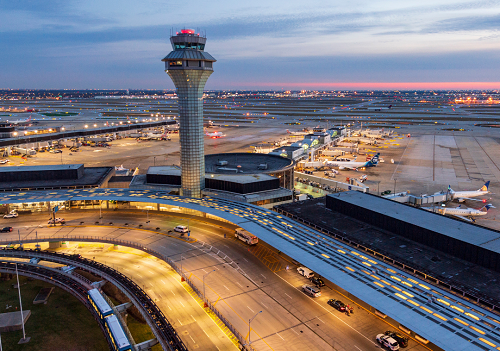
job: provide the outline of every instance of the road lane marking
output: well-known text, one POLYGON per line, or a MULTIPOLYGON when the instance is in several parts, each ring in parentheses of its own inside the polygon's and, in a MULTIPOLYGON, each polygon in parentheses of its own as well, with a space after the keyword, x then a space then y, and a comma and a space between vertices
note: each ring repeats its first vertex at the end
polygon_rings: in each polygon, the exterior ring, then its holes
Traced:
POLYGON ((166 306, 172 311, 171 307, 168 305, 166 306))
POLYGON ((181 301, 179 301, 180 304, 184 307, 185 307, 181 301))
POLYGON ((264 307, 268 309, 268 308, 265 304, 261 302, 261 303, 264 307))
POLYGON ((173 295, 176 295, 172 290, 171 291, 173 295))
POLYGON ((292 298, 292 297, 286 293, 284 294, 289 297, 291 300, 292 298))
POLYGON ((265 278, 263 279, 267 279, 263 274, 259 274, 265 278))
POLYGON ((207 334, 205 330, 202 329, 205 334, 206 334, 208 338, 210 338, 208 334, 207 334))
POLYGON ((181 321, 178 319, 179 323, 182 325, 183 325, 181 321))
POLYGON ((355 345, 352 346, 356 347, 358 350, 362 351, 360 348, 355 345))
POLYGON ((192 339, 193 343, 196 343, 194 339, 193 339, 191 335, 188 336, 192 339))
POLYGON ((321 322, 325 324, 324 320, 323 322, 319 317, 316 317, 317 319, 321 321, 321 322))
POLYGON ((298 332, 293 329, 293 328, 289 328, 298 335, 300 334, 296 333, 298 332))
POLYGON ((245 258, 243 256, 243 258, 246 262, 250 262, 245 258))
POLYGON ((162 279, 161 281, 165 286, 166 284, 162 279))
POLYGON ((228 291, 230 290, 227 286, 223 285, 228 291))
MULTIPOLYGON (((313 298, 306 296, 311 299, 311 301, 315 303, 332 316, 357 333, 372 343, 377 346, 380 346, 371 339, 359 331, 332 312, 316 301, 313 298)), ((292 284, 278 274, 274 273, 275 275, 284 281, 291 286, 294 287, 292 284)))
POLYGON ((191 313, 191 316, 196 323, 197 321, 191 313))
POLYGON ((277 335, 283 340, 285 340, 277 331, 276 334, 277 335))
POLYGON ((248 305, 247 308, 251 311, 252 311, 253 314, 254 312, 248 305))

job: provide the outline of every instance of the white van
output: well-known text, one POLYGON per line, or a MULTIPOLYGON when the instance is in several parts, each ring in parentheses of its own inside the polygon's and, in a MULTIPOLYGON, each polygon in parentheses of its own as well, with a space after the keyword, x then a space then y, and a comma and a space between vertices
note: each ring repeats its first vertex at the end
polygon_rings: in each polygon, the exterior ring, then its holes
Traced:
POLYGON ((256 245, 258 242, 258 238, 247 231, 241 228, 236 228, 235 231, 235 237, 249 245, 256 245))
POLYGON ((309 279, 313 277, 314 277, 314 272, 311 270, 305 267, 298 267, 297 270, 298 273, 309 279))
POLYGON ((188 228, 187 226, 179 225, 174 228, 174 230, 175 232, 186 233, 188 232, 188 228))

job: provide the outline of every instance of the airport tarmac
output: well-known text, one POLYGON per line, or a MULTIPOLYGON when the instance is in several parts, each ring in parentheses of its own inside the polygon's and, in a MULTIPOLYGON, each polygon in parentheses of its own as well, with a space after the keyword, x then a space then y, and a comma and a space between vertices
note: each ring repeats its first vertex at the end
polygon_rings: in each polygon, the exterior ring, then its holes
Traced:
MULTIPOLYGON (((250 97, 214 98, 206 99, 204 103, 205 115, 219 125, 209 131, 222 131, 227 137, 215 139, 205 136, 205 153, 238 152, 252 152, 251 146, 263 142, 271 142, 287 137, 286 129, 298 131, 305 127, 310 128, 318 126, 327 127, 346 123, 363 122, 363 127, 391 129, 399 135, 388 138, 375 146, 361 145, 361 154, 357 159, 364 159, 365 155, 380 152, 383 162, 377 167, 360 171, 342 171, 335 178, 340 181, 365 174, 369 177, 365 184, 370 187, 370 192, 379 193, 386 190, 393 192, 409 191, 414 195, 429 194, 446 190, 450 185, 453 190, 478 190, 487 180, 491 181, 491 194, 486 198, 499 208, 490 210, 486 218, 478 219, 478 223, 500 230, 500 198, 496 195, 500 182, 500 129, 477 126, 476 122, 491 124, 500 122, 500 115, 496 106, 491 104, 471 105, 455 103, 450 97, 442 98, 433 93, 423 98, 409 94, 397 99, 387 94, 361 94, 357 96, 345 96, 339 93, 336 97, 324 98, 313 97, 293 98, 285 95, 281 98, 254 98, 250 97)), ((63 126, 69 130, 87 125, 90 129, 94 126, 123 122, 130 120, 157 119, 157 114, 173 118, 176 114, 176 101, 169 99, 88 99, 67 101, 0 101, 0 106, 33 107, 39 111, 32 113, 1 113, 3 120, 9 118, 24 119, 31 115, 38 125, 63 126), (51 113, 61 113, 56 117, 44 116, 51 113)), ((62 154, 40 153, 24 162, 21 158, 10 157, 11 165, 31 165, 73 163, 83 163, 89 166, 113 166, 122 165, 126 168, 140 167, 140 173, 145 173, 149 166, 179 164, 179 146, 177 134, 171 134, 172 141, 146 141, 139 143, 133 138, 112 141, 110 149, 82 147, 80 152, 70 155, 66 148, 62 154)), ((483 204, 468 200, 465 205, 478 209, 483 204)), ((323 176, 323 171, 316 174, 323 176)))

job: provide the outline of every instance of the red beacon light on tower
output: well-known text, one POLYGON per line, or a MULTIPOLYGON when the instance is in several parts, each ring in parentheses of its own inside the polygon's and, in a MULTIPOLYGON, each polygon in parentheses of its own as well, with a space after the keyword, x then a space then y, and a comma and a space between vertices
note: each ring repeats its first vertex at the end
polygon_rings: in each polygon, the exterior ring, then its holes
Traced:
POLYGON ((195 34, 195 30, 193 29, 182 29, 181 32, 183 34, 195 34))

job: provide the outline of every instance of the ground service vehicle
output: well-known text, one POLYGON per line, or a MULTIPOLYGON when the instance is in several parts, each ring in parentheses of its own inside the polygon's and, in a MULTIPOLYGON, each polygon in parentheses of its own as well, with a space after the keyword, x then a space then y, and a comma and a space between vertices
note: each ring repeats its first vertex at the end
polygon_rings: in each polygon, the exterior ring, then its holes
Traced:
POLYGON ((258 238, 247 231, 241 228, 236 228, 235 233, 235 237, 249 245, 256 245, 258 242, 258 238))
POLYGON ((399 349, 399 345, 396 340, 392 338, 389 336, 383 334, 379 334, 376 336, 376 340, 383 346, 387 348, 392 351, 400 350, 399 349))
POLYGON ((302 275, 307 278, 310 279, 313 277, 314 277, 314 272, 311 270, 305 267, 299 267, 298 266, 297 271, 300 275, 302 275))
POLYGON ((398 342, 399 346, 403 348, 407 347, 408 345, 409 338, 397 332, 393 331, 386 331, 384 334, 391 337, 398 342))

